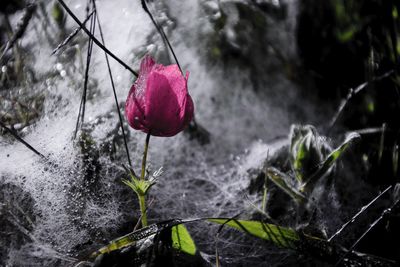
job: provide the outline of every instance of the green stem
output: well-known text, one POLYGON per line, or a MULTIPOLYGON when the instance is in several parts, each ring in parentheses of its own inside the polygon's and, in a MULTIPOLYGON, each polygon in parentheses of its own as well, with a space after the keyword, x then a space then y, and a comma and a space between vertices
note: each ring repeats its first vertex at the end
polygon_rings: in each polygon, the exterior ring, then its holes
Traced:
POLYGON ((140 207, 141 215, 141 219, 142 227, 146 227, 147 225, 147 217, 146 210, 145 195, 139 195, 138 193, 137 197, 138 196, 140 207))
POLYGON ((262 204, 262 208, 261 208, 263 212, 266 212, 267 198, 267 178, 265 178, 265 180, 263 188, 263 195, 262 204))
MULTIPOLYGON (((146 208, 145 195, 143 194, 137 194, 139 200, 141 215, 142 228, 147 226, 147 219, 146 208)), ((150 132, 149 132, 146 137, 145 146, 143 154, 142 164, 141 175, 140 179, 143 180, 145 179, 146 167, 147 157, 149 144, 150 138, 150 132)))
POLYGON ((147 135, 146 139, 144 152, 143 155, 142 164, 141 177, 142 181, 145 177, 146 167, 147 156, 149 143, 150 137, 150 131, 147 135))

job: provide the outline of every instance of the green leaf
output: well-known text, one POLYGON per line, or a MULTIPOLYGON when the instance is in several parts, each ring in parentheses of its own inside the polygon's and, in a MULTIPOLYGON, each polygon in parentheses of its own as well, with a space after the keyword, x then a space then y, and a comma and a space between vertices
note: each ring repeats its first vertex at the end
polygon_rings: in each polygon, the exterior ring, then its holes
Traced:
POLYGON ((143 228, 130 233, 121 237, 115 239, 109 242, 109 244, 92 253, 91 256, 93 258, 99 255, 107 253, 124 248, 130 246, 134 245, 140 240, 151 237, 152 236, 159 232, 160 228, 158 225, 154 224, 151 225, 143 228))
POLYGON ((313 172, 316 165, 317 166, 331 150, 324 140, 324 139, 319 136, 315 128, 311 125, 292 125, 290 132, 290 141, 291 141, 289 153, 291 166, 294 172, 296 179, 301 183, 307 182, 307 177, 308 179, 313 172))
POLYGON ((135 177, 131 176, 131 178, 132 179, 128 180, 123 179, 122 182, 126 185, 130 187, 137 195, 141 196, 145 196, 150 188, 156 183, 152 180, 139 179, 135 177))
MULTIPOLYGON (((92 253, 91 256, 93 258, 99 255, 107 253, 124 248, 130 246, 136 245, 140 241, 147 239, 152 238, 157 234, 166 229, 171 228, 172 246, 177 249, 191 255, 195 255, 196 251, 196 246, 185 226, 182 224, 182 220, 170 220, 150 225, 141 229, 132 232, 128 234, 110 241, 109 244, 92 253)), ((192 219, 190 220, 186 220, 186 222, 194 221, 198 219, 192 219)))
POLYGON ((329 154, 325 160, 321 163, 319 168, 315 172, 306 183, 303 184, 300 190, 300 192, 304 192, 310 190, 313 186, 322 176, 328 172, 328 171, 334 164, 347 148, 356 141, 360 139, 360 135, 358 133, 352 132, 354 133, 351 133, 347 136, 345 141, 337 148, 329 154))
POLYGON ((353 39, 355 34, 357 33, 358 29, 357 27, 353 26, 349 26, 349 27, 345 29, 342 31, 338 31, 336 32, 336 36, 340 42, 345 43, 352 40, 353 39))
POLYGON ((296 249, 300 240, 300 238, 296 231, 290 228, 282 227, 277 225, 265 223, 258 221, 253 221, 230 219, 224 219, 214 218, 207 220, 218 224, 223 224, 246 233, 260 238, 271 242, 280 247, 287 248, 296 249))
POLYGON ((289 181, 290 177, 284 173, 273 167, 270 167, 265 170, 266 176, 267 177, 286 193, 290 196, 296 201, 300 203, 306 200, 306 197, 291 186, 286 182, 289 181))
POLYGON ((181 224, 171 227, 172 246, 176 249, 191 255, 195 255, 196 253, 196 246, 187 229, 186 228, 183 224, 181 224))

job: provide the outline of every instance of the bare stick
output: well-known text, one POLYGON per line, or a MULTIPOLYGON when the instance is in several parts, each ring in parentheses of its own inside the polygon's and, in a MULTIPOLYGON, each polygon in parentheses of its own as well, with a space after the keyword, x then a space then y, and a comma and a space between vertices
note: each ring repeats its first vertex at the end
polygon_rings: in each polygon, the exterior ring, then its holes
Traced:
MULTIPOLYGON (((73 39, 82 28, 79 26, 80 27, 76 27, 74 31, 61 43, 53 50, 51 55, 53 55, 57 53, 57 52, 71 41, 71 39, 73 39)), ((89 19, 90 19, 94 12, 93 10, 89 15, 83 22, 84 26, 89 19)))
POLYGON ((145 11, 149 16, 157 30, 160 34, 163 40, 165 40, 168 46, 171 51, 176 62, 183 76, 183 72, 180 65, 178 60, 170 43, 165 33, 162 28, 158 24, 155 20, 148 8, 146 2, 146 0, 141 0, 143 8, 145 11))
MULTIPOLYGON (((120 126, 122 133, 126 152, 128 161, 128 166, 131 166, 131 161, 125 131, 123 125, 123 121, 117 96, 114 82, 113 77, 111 70, 107 53, 105 53, 105 56, 108 70, 110 78, 112 88, 118 115, 119 117, 120 126)), ((97 8, 95 2, 95 0, 93 0, 93 4, 96 11, 96 16, 99 29, 101 38, 102 44, 105 45, 105 42, 99 17, 98 13, 97 12, 97 8)))
POLYGON ((354 89, 350 87, 348 94, 344 100, 343 100, 338 109, 336 113, 332 119, 329 125, 329 129, 328 131, 332 129, 332 128, 335 124, 342 113, 345 107, 353 96, 357 95, 359 93, 369 85, 370 83, 379 81, 391 75, 391 74, 395 72, 392 70, 387 72, 382 75, 377 77, 369 82, 365 82, 361 84, 354 89))
POLYGON ((352 253, 354 249, 359 243, 375 226, 383 219, 392 212, 393 209, 399 204, 400 200, 400 199, 397 199, 394 204, 390 207, 384 210, 381 214, 368 228, 357 240, 350 248, 345 255, 343 255, 335 265, 335 267, 339 265, 348 254, 352 253))
POLYGON ((42 158, 47 160, 47 158, 41 153, 33 147, 23 139, 13 130, 9 128, 4 124, 1 122, 0 121, 0 126, 7 132, 10 134, 16 139, 24 145, 29 149, 42 158))
POLYGON ((359 212, 358 212, 348 221, 344 224, 342 226, 339 230, 328 239, 328 243, 329 242, 334 238, 337 236, 346 228, 352 223, 356 220, 356 218, 360 215, 365 211, 374 203, 383 195, 389 190, 392 188, 392 185, 390 185, 382 192, 366 205, 361 208, 359 212))
MULTIPOLYGON (((78 116, 76 124, 76 126, 74 134, 74 138, 75 140, 79 127, 80 124, 81 126, 84 122, 85 110, 86 104, 86 100, 88 85, 89 75, 89 71, 91 58, 93 46, 93 42, 92 39, 89 39, 87 51, 87 56, 84 81, 84 86, 81 99, 78 116)), ((91 17, 90 29, 90 33, 94 33, 95 29, 95 17, 91 17)), ((94 12, 96 13, 96 11, 94 8, 94 12)))
POLYGON ((113 58, 124 67, 128 70, 136 77, 138 76, 137 72, 136 72, 120 59, 116 56, 103 45, 101 43, 97 38, 93 36, 90 32, 74 14, 68 7, 63 0, 57 0, 63 7, 66 11, 73 19, 85 32, 93 41, 93 42, 105 52, 113 58))
POLYGON ((10 38, 5 47, 1 56, 0 57, 0 63, 3 58, 8 50, 12 48, 18 39, 20 39, 23 35, 31 19, 33 14, 36 9, 36 4, 28 4, 28 5, 24 10, 24 12, 21 21, 18 23, 17 28, 15 32, 11 38, 10 38))

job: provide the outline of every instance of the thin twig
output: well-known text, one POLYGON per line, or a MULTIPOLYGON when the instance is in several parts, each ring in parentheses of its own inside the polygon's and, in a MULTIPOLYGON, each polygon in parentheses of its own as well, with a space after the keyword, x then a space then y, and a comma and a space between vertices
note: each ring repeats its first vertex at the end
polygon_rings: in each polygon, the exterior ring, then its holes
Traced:
MULTIPOLYGON (((89 39, 87 51, 87 58, 85 71, 84 84, 81 101, 80 104, 79 111, 74 134, 74 138, 75 140, 79 127, 79 125, 83 125, 85 112, 87 94, 89 75, 89 73, 91 58, 93 46, 93 40, 89 39)), ((90 29, 90 33, 94 35, 95 27, 95 17, 91 16, 90 29)), ((96 11, 93 6, 93 10, 96 14, 96 11)))
MULTIPOLYGON (((82 27, 78 26, 80 27, 76 27, 74 31, 61 43, 52 51, 51 55, 52 55, 56 54, 59 50, 69 43, 79 32, 82 28, 82 27)), ((84 26, 86 24, 89 19, 90 19, 94 12, 93 10, 89 15, 83 22, 84 26)))
POLYGON ((216 266, 219 267, 220 267, 220 258, 218 250, 218 247, 219 235, 222 231, 226 224, 230 222, 231 221, 235 221, 236 223, 236 218, 237 218, 244 212, 241 212, 231 218, 227 219, 218 229, 216 234, 215 235, 215 244, 216 262, 216 266))
POLYGON ((17 40, 21 38, 23 35, 31 19, 33 14, 36 9, 36 4, 29 4, 24 10, 23 16, 17 26, 17 28, 15 32, 9 40, 6 45, 0 57, 0 63, 7 52, 7 51, 13 47, 17 40))
POLYGON ((390 185, 383 191, 371 201, 366 205, 361 208, 359 212, 358 212, 349 220, 344 224, 343 223, 342 227, 329 238, 328 241, 329 242, 334 238, 337 236, 346 228, 352 223, 364 212, 383 195, 392 188, 392 185, 390 185))
MULTIPOLYGON (((127 156, 128 162, 128 166, 131 166, 132 163, 130 157, 125 131, 123 125, 123 121, 117 96, 114 82, 108 57, 107 53, 105 53, 105 57, 109 74, 111 84, 112 88, 118 115, 121 129, 124 141, 124 144, 127 156)), ((97 9, 96 5, 95 0, 93 0, 93 4, 96 11, 96 16, 100 34, 101 38, 102 44, 105 45, 105 42, 101 25, 98 13, 97 14, 97 9)))
POLYGON ((381 127, 370 127, 372 128, 367 128, 355 130, 349 131, 351 132, 346 132, 346 134, 350 134, 352 132, 359 133, 357 134, 364 135, 369 135, 378 134, 382 134, 382 132, 388 133, 386 132, 392 132, 392 130, 381 127))
POLYGON ((381 214, 367 229, 357 240, 350 248, 339 260, 335 265, 335 267, 339 265, 348 254, 352 253, 354 249, 359 243, 375 226, 384 218, 391 213, 394 208, 399 204, 400 200, 400 199, 397 199, 394 204, 390 207, 384 210, 381 214))
POLYGON ((74 14, 68 7, 63 0, 57 0, 63 7, 66 11, 73 19, 85 32, 93 41, 93 42, 105 52, 113 58, 124 67, 128 70, 136 77, 138 76, 137 72, 136 72, 120 59, 116 56, 109 50, 103 45, 101 43, 97 38, 93 36, 90 32, 74 14))
POLYGON ((23 139, 14 131, 6 126, 6 125, 1 122, 0 121, 0 126, 7 132, 10 134, 16 139, 24 145, 29 149, 39 156, 43 159, 47 160, 47 158, 41 153, 33 147, 23 139))
POLYGON ((370 83, 379 81, 391 75, 395 71, 391 70, 382 75, 375 78, 370 81, 362 83, 354 89, 350 88, 348 93, 345 99, 343 100, 334 116, 331 121, 329 125, 329 128, 328 133, 336 123, 338 119, 342 113, 345 107, 353 96, 357 95, 359 93, 369 85, 370 83))
POLYGON ((148 132, 146 137, 145 146, 143 154, 142 163, 141 175, 140 179, 143 180, 145 179, 145 175, 146 167, 147 158, 149 143, 151 135, 150 132, 148 132))
MULTIPOLYGON (((83 124, 84 120, 86 103, 88 86, 89 76, 89 72, 91 59, 92 55, 93 47, 93 41, 94 40, 90 39, 88 45, 87 58, 85 74, 84 86, 83 97, 83 102, 81 118, 81 124, 83 124)), ((94 35, 95 29, 95 25, 96 25, 95 21, 95 17, 92 17, 91 20, 90 30, 94 35)), ((95 13, 96 15, 96 11, 94 8, 95 13)))
POLYGON ((161 26, 159 26, 149 10, 146 3, 146 0, 141 0, 142 4, 142 6, 145 11, 149 16, 152 22, 161 36, 163 40, 165 40, 176 62, 182 74, 183 75, 184 75, 178 60, 172 46, 169 41, 164 31, 161 26))

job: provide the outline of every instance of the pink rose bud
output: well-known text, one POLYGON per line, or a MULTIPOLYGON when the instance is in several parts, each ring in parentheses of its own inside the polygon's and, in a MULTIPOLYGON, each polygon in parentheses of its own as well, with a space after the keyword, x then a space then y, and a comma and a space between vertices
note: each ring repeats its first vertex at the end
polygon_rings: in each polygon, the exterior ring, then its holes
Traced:
POLYGON ((194 105, 187 89, 188 72, 184 78, 176 64, 165 66, 156 63, 150 56, 146 55, 141 62, 138 78, 132 86, 128 95, 125 106, 125 115, 131 127, 144 132, 156 136, 170 137, 175 135, 183 130, 193 118, 194 110, 194 105))

